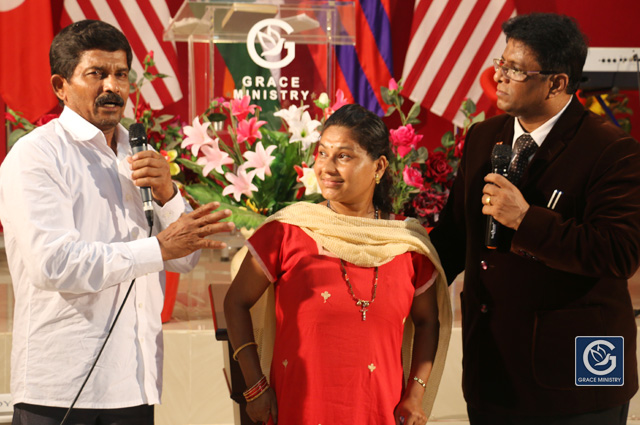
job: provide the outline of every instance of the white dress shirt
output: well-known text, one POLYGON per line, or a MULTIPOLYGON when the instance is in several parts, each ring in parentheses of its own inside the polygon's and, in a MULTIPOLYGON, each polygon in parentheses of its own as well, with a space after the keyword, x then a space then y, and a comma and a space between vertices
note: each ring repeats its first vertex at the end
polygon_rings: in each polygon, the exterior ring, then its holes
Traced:
MULTIPOLYGON (((191 271, 199 259, 199 252, 181 259, 163 262, 156 237, 149 238, 139 188, 134 186, 126 157, 131 155, 127 131, 120 124, 116 131, 117 155, 110 149, 102 132, 70 109, 65 108, 59 119, 54 120, 25 136, 12 148, 0 168, 0 219, 4 227, 6 251, 15 294, 11 382, 13 402, 68 407, 78 391, 102 344, 132 279, 137 279, 103 353, 75 407, 82 408, 119 408, 160 402, 163 350, 161 315, 164 297, 164 269, 179 272, 191 271)), ((174 222, 187 207, 183 199, 178 195, 161 207, 154 203, 155 215, 154 234, 174 222)))

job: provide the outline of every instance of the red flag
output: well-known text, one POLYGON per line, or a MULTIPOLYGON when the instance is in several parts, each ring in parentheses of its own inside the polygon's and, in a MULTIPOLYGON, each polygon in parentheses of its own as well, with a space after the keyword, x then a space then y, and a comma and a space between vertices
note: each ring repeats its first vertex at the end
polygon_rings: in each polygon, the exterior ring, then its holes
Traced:
POLYGON ((30 121, 34 121, 42 115, 48 112, 56 105, 57 101, 50 84, 50 69, 48 59, 48 52, 53 36, 53 30, 50 0, 2 0, 0 4, 0 95, 8 107, 22 113, 30 121))
POLYGON ((461 126, 464 116, 458 111, 462 102, 466 97, 482 105, 484 98, 479 77, 486 68, 492 66, 491 60, 501 55, 506 44, 505 37, 501 30, 501 24, 516 13, 512 0, 416 0, 411 32, 411 39, 405 60, 403 76, 404 84, 403 94, 434 113, 461 126))
POLYGON ((138 75, 139 79, 142 75, 144 58, 150 51, 154 51, 155 71, 171 75, 167 78, 154 80, 151 84, 145 84, 141 90, 142 95, 153 109, 161 109, 181 99, 182 94, 178 80, 178 67, 176 49, 173 43, 163 41, 163 30, 169 24, 170 15, 166 0, 97 0, 91 1, 65 0, 61 23, 63 27, 74 22, 85 19, 92 19, 101 20, 110 24, 121 30, 127 38, 132 47, 133 57, 132 67, 138 75))

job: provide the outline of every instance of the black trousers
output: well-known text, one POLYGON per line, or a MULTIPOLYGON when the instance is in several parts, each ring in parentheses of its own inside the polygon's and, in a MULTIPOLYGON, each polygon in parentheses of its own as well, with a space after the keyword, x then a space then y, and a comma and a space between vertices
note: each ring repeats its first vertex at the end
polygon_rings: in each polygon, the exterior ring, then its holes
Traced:
MULTIPOLYGON (((64 425, 154 425, 154 405, 142 405, 132 407, 115 409, 73 409, 64 425)), ((22 403, 19 403, 14 406, 14 411, 12 425, 59 425, 66 413, 68 409, 64 408, 35 405, 22 403)))
POLYGON ((479 411, 467 405, 469 417, 470 425, 626 425, 627 421, 629 406, 629 402, 622 405, 612 408, 599 411, 581 414, 546 417, 512 416, 503 416, 479 411))

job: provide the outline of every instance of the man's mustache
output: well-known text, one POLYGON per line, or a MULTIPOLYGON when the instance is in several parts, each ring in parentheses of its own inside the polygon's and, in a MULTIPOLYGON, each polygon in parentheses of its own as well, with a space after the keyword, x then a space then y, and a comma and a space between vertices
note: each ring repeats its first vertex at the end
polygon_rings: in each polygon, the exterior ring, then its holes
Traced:
POLYGON ((101 96, 96 99, 95 104, 98 107, 103 106, 107 104, 114 104, 120 107, 124 106, 125 102, 122 97, 115 93, 107 93, 101 96))

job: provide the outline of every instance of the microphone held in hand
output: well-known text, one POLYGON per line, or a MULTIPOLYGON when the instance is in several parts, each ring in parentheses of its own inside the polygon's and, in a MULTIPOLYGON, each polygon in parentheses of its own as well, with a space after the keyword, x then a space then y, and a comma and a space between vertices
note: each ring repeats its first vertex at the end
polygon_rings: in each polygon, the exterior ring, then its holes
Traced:
MULTIPOLYGON (((491 158, 492 172, 507 177, 512 154, 512 150, 511 146, 505 145, 500 142, 493 147, 491 158)), ((496 249, 498 245, 498 239, 500 228, 503 226, 493 218, 495 217, 489 215, 487 218, 487 224, 485 238, 485 244, 488 249, 496 249)))
MULTIPOLYGON (((142 123, 133 123, 129 129, 129 140, 133 155, 143 151, 148 150, 146 129, 142 123)), ((151 228, 153 225, 153 217, 154 213, 152 201, 153 201, 150 187, 140 187, 143 204, 143 209, 148 223, 151 228)))

